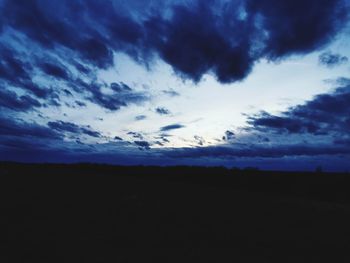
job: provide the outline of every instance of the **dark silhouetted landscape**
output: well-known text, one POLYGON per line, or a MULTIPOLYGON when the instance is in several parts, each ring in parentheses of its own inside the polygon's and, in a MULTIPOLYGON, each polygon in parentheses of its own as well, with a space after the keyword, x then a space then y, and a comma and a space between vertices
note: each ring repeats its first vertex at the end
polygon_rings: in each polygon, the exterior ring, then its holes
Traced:
POLYGON ((88 164, 25 164, 2 162, 0 166, 1 262, 142 262, 146 261, 173 262, 350 262, 350 175, 345 173, 325 173, 321 171, 304 173, 260 171, 252 168, 239 169, 188 167, 130 167, 88 164))

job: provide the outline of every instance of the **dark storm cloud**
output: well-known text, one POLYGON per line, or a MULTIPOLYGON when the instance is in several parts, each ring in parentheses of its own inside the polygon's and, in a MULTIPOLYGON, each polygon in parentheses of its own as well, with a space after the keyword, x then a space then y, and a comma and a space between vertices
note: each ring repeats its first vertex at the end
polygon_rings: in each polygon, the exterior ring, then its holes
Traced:
POLYGON ((0 107, 9 109, 15 111, 27 111, 35 109, 33 108, 41 107, 41 103, 37 100, 27 95, 18 96, 15 92, 11 91, 8 91, 4 89, 0 91, 0 107))
POLYGON ((257 1, 253 0, 247 0, 247 9, 248 15, 261 15, 261 22, 259 26, 268 34, 264 43, 265 46, 264 51, 269 58, 276 58, 295 53, 303 54, 317 49, 323 46, 330 41, 339 30, 346 23, 347 13, 346 1, 336 0, 326 0, 322 1, 314 0, 305 1, 301 0, 261 0, 257 1))
POLYGON ((14 85, 15 86, 29 92, 37 97, 37 98, 42 99, 47 99, 51 97, 52 98, 56 96, 54 90, 40 87, 39 85, 31 81, 26 81, 28 82, 18 82, 17 84, 13 83, 14 85))
POLYGON ((184 128, 186 126, 179 124, 171 124, 173 125, 169 125, 161 127, 160 130, 162 132, 164 132, 172 130, 184 128))
POLYGON ((38 98, 45 99, 53 95, 53 91, 50 89, 46 89, 41 87, 37 84, 32 81, 33 67, 29 62, 25 62, 20 59, 20 55, 14 50, 8 47, 0 46, 0 55, 1 59, 0 64, 0 82, 1 80, 8 91, 10 87, 16 87, 27 91, 38 98))
POLYGON ((262 131, 269 129, 279 132, 298 133, 315 133, 320 130, 321 127, 315 122, 311 120, 307 120, 298 118, 295 118, 291 116, 283 117, 271 115, 267 112, 263 112, 256 117, 252 117, 248 123, 252 124, 256 128, 262 131))
POLYGON ((74 60, 73 65, 79 72, 80 73, 86 74, 87 75, 91 73, 91 69, 90 69, 82 64, 76 61, 75 62, 74 60))
POLYGON ((39 66, 43 72, 44 72, 48 75, 52 76, 56 78, 65 80, 69 80, 69 76, 66 69, 59 65, 48 62, 42 62, 44 63, 40 63, 39 66))
POLYGON ((106 69, 112 66, 113 66, 113 54, 111 49, 105 44, 103 39, 100 36, 96 38, 92 37, 82 41, 80 47, 79 45, 80 52, 83 58, 84 58, 89 62, 98 67, 104 69, 106 69))
MULTIPOLYGON (((156 55, 169 64, 180 75, 198 82, 205 73, 213 73, 220 82, 226 83, 244 79, 251 71, 255 62, 262 58, 277 60, 293 54, 305 54, 323 47, 331 41, 334 37, 346 24, 348 7, 344 5, 346 0, 283 0, 263 0, 259 1, 247 0, 238 0, 226 1, 212 0, 207 2, 195 1, 185 4, 167 4, 166 8, 135 10, 133 15, 123 9, 120 3, 111 1, 72 1, 4 0, 2 11, 2 20, 4 25, 19 31, 48 50, 55 51, 63 47, 72 51, 75 67, 84 74, 89 74, 91 66, 106 69, 113 65, 113 51, 120 51, 128 54, 140 63, 149 64, 156 55)), ((64 77, 64 73, 58 69, 46 68, 49 74, 60 78, 64 77)), ((105 101, 100 99, 99 104, 110 106, 112 110, 118 108, 118 103, 105 101)), ((19 74, 26 74, 18 67, 19 74)))
POLYGON ((13 86, 21 88, 30 91, 38 97, 43 98, 47 96, 48 92, 34 84, 31 80, 31 76, 33 67, 29 62, 25 62, 19 58, 22 57, 14 50, 5 46, 0 45, 0 55, 1 59, 0 64, 0 81, 5 81, 7 84, 7 86, 13 86))
MULTIPOLYGON (((163 60, 172 66, 176 72, 185 77, 197 81, 201 80, 202 75, 212 71, 220 82, 230 82, 242 79, 248 75, 251 70, 254 59, 250 56, 250 24, 239 20, 233 15, 226 20, 221 21, 209 4, 197 3, 190 7, 184 6, 175 6, 172 11, 171 19, 153 18, 147 22, 152 31, 156 28, 157 32, 150 32, 160 36, 155 43, 155 48, 163 60), (235 34, 240 31, 240 35, 235 34), (229 22, 232 26, 230 29, 229 22)), ((222 18, 228 14, 223 14, 222 18)))
POLYGON ((348 58, 339 54, 335 54, 330 52, 325 52, 319 55, 319 62, 320 64, 331 68, 348 62, 348 58))
POLYGON ((292 107, 287 111, 282 113, 281 116, 277 116, 264 112, 263 112, 256 116, 251 116, 247 122, 252 125, 253 128, 261 131, 274 131, 280 133, 292 133, 299 134, 306 133, 316 135, 334 134, 341 135, 347 135, 350 131, 350 110, 348 106, 350 99, 350 86, 346 86, 335 89, 334 93, 317 95, 312 100, 308 101, 304 104, 292 107))
POLYGON ((167 109, 164 107, 158 107, 155 109, 156 113, 158 113, 160 115, 169 115, 171 112, 167 109))
POLYGON ((0 117, 0 134, 3 136, 26 137, 36 137, 36 139, 57 139, 61 138, 61 135, 57 132, 45 126, 40 125, 35 123, 29 123, 22 121, 17 121, 6 118, 0 117))
POLYGON ((57 121, 53 122, 48 122, 48 126, 52 129, 61 132, 67 132, 72 133, 78 135, 86 135, 97 138, 101 138, 102 136, 99 132, 91 130, 91 128, 77 125, 73 123, 60 121, 57 121))
POLYGON ((84 22, 82 17, 85 11, 84 3, 76 1, 53 1, 47 2, 31 0, 25 1, 16 0, 14 1, 5 1, 2 10, 3 20, 5 24, 19 30, 31 39, 37 42, 46 48, 53 49, 58 45, 68 48, 77 52, 80 58, 100 68, 107 68, 113 64, 112 52, 104 42, 105 41, 91 26, 84 22), (11 14, 10 16, 5 14, 11 14))
POLYGON ((15 51, 9 48, 5 47, 1 45, 0 48, 0 54, 1 58, 0 67, 0 79, 4 79, 11 82, 16 82, 17 79, 25 80, 29 80, 29 75, 28 71, 32 70, 31 69, 31 66, 27 63, 21 61, 15 53, 15 51))
POLYGON ((276 60, 294 54, 304 54, 319 49, 331 41, 333 36, 345 25, 347 8, 343 8, 344 1, 340 0, 336 1, 332 0, 321 1, 315 0, 306 1, 300 0, 267 0, 257 1, 248 0, 244 1, 230 1, 223 5, 221 1, 200 2, 196 1, 186 6, 177 5, 173 7, 171 16, 167 18, 160 16, 152 16, 144 25, 148 38, 147 44, 157 52, 163 60, 172 66, 177 73, 198 82, 205 73, 212 72, 220 82, 226 83, 244 79, 250 73, 255 62, 261 58, 266 57, 271 60, 276 60))

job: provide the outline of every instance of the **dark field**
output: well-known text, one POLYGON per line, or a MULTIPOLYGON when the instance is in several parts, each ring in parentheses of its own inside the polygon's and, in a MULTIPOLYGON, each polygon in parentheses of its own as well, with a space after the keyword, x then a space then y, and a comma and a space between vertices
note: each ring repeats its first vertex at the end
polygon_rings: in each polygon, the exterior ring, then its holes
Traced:
POLYGON ((228 170, 220 168, 201 168, 179 167, 168 168, 146 167, 119 167, 96 165, 29 165, 2 163, 0 167, 0 239, 0 262, 142 262, 146 261, 173 262, 350 262, 350 174, 300 173, 288 173, 228 170))

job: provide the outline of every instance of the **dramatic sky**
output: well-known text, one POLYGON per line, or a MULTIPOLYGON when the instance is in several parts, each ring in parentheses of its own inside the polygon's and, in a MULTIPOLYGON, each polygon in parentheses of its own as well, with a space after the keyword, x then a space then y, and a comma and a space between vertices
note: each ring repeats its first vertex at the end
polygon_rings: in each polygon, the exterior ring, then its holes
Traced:
POLYGON ((0 160, 35 162, 93 162, 132 165, 196 165, 238 167, 258 167, 262 169, 295 170, 312 170, 321 165, 324 170, 350 171, 350 55, 349 0, 102 0, 0 0, 0 160))

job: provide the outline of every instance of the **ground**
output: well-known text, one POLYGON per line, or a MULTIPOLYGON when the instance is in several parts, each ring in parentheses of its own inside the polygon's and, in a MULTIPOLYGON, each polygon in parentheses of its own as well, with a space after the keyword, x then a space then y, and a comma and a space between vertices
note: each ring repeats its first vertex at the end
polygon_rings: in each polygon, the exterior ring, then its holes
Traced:
POLYGON ((30 165, 2 163, 0 167, 0 234, 0 262, 139 262, 150 261, 173 262, 349 262, 350 258, 350 175, 346 174, 302 173, 287 173, 229 170, 218 168, 195 168, 119 167, 96 165, 30 165))

